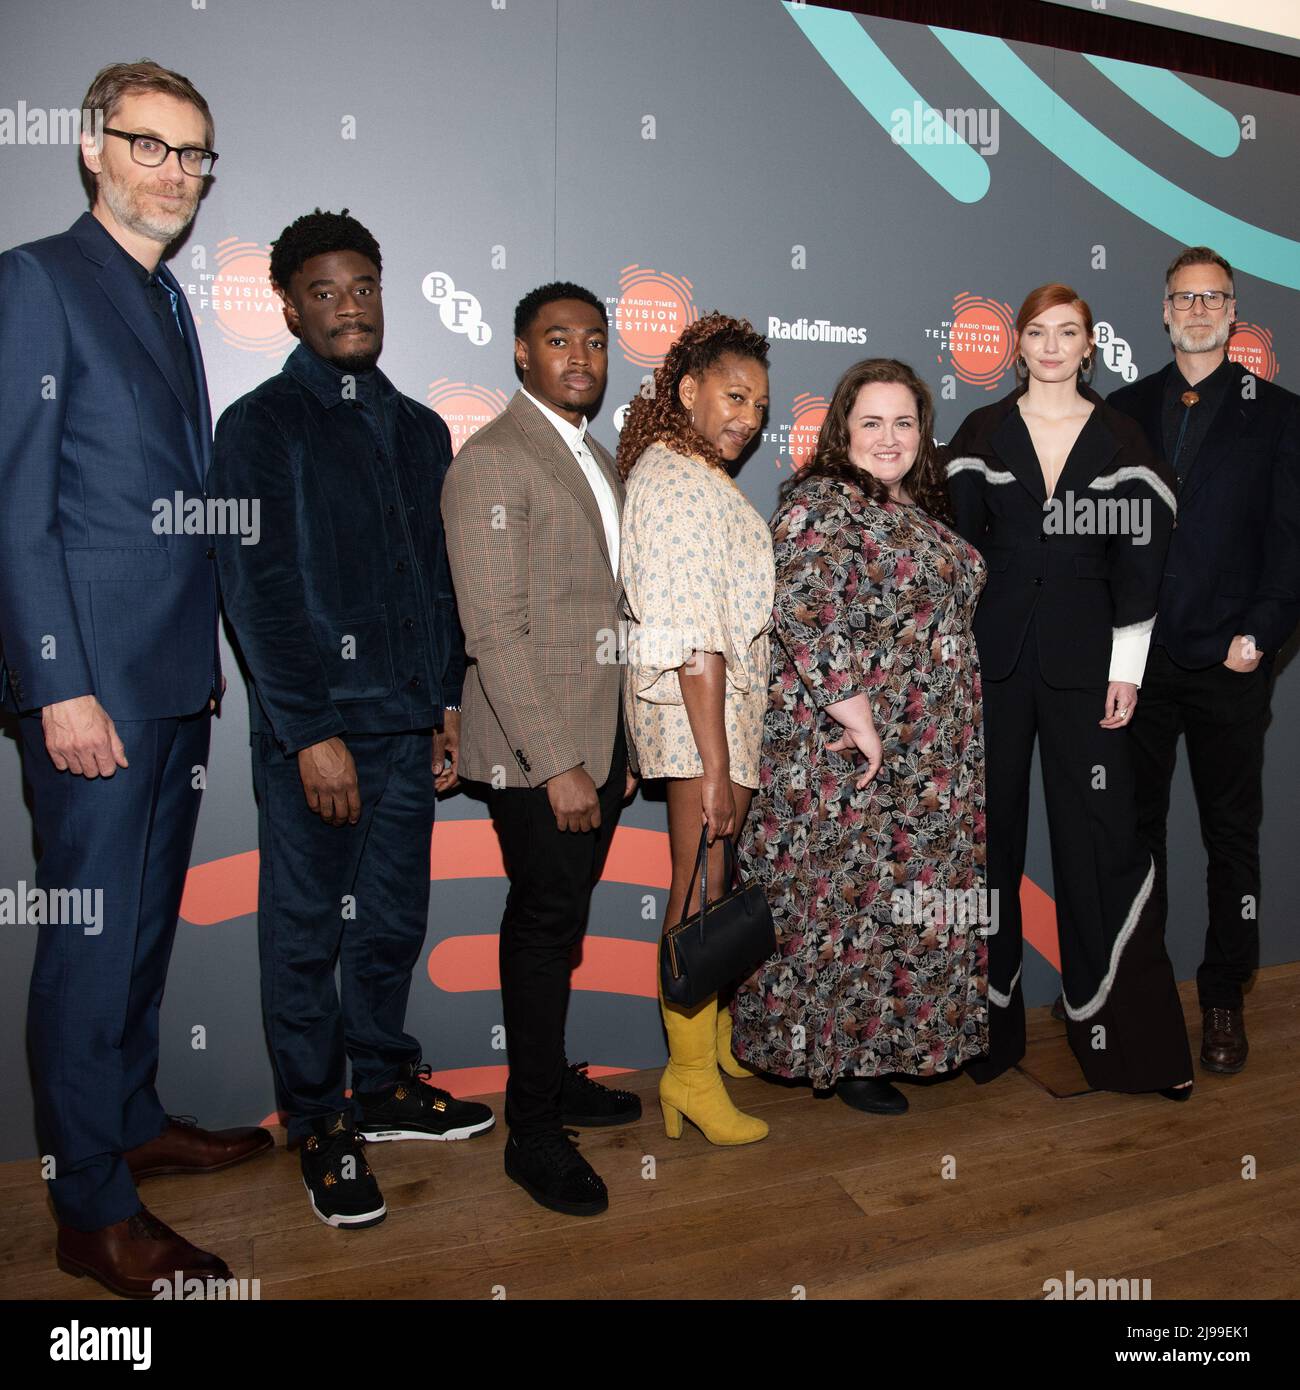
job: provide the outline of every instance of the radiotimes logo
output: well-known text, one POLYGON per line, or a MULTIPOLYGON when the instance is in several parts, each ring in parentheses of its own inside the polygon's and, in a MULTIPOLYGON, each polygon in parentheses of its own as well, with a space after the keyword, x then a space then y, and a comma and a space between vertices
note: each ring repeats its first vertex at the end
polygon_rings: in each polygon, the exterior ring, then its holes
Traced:
POLYGON ((951 318, 943 321, 937 328, 924 330, 926 337, 937 342, 940 349, 937 359, 941 365, 947 352, 952 371, 963 383, 994 390, 1012 362, 1014 354, 1014 312, 1009 304, 963 292, 954 298, 951 318))
POLYGON ((1226 356, 1256 376, 1272 382, 1277 376, 1279 365, 1273 346, 1273 335, 1269 329, 1242 321, 1233 323, 1226 356))
POLYGON ((426 397, 427 404, 441 416, 450 429, 453 456, 471 435, 495 418, 507 405, 507 395, 499 389, 441 378, 430 384, 426 397))
POLYGON ((774 315, 767 318, 767 335, 769 339, 795 340, 800 341, 861 345, 867 341, 867 329, 860 325, 836 324, 822 318, 810 320, 802 316, 792 321, 786 321, 774 315))
POLYGON ((829 409, 829 400, 824 396, 804 392, 794 397, 788 416, 782 423, 763 431, 761 438, 764 445, 775 450, 775 466, 780 469, 800 470, 813 458, 820 431, 829 409))
POLYGON ((669 349, 687 326, 700 318, 693 299, 693 283, 687 279, 634 264, 624 267, 620 274, 618 296, 605 299, 614 334, 626 359, 635 365, 652 368, 660 365, 669 349))
POLYGON ((441 271, 432 271, 423 278, 422 291, 426 299, 438 308, 441 322, 450 331, 467 336, 474 345, 483 346, 490 342, 492 335, 491 327, 483 318, 481 304, 474 294, 457 288, 451 276, 441 271))
POLYGON ((230 236, 217 244, 214 270, 199 270, 198 281, 187 283, 185 287, 196 312, 211 308, 223 341, 229 346, 240 350, 278 356, 294 341, 285 321, 282 302, 272 286, 269 275, 270 247, 230 236))

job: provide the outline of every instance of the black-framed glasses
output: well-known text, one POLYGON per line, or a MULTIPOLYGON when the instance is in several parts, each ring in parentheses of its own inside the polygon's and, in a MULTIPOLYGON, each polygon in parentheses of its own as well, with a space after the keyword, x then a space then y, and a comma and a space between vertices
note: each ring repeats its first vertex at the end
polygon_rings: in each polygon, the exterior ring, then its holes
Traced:
POLYGON ((204 177, 211 173, 212 167, 219 156, 216 152, 199 147, 175 147, 154 136, 128 132, 105 127, 103 132, 129 141, 133 161, 145 167, 160 167, 171 153, 176 153, 182 172, 194 177, 204 177))
POLYGON ((1184 291, 1166 295, 1166 299, 1176 310, 1184 312, 1191 310, 1197 299, 1201 300, 1204 310, 1218 310, 1232 297, 1231 293, 1222 291, 1190 292, 1184 291))

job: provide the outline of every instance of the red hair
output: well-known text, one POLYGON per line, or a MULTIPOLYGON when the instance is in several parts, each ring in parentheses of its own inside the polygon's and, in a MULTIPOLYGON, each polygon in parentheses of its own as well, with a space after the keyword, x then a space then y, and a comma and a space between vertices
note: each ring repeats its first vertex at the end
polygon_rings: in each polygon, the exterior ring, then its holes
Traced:
POLYGON ((1017 335, 1022 334, 1027 326, 1046 310, 1067 305, 1077 310, 1083 322, 1087 336, 1091 339, 1094 331, 1092 314, 1089 305, 1070 287, 1060 283, 1051 283, 1038 287, 1029 293, 1020 307, 1015 323, 1017 335))

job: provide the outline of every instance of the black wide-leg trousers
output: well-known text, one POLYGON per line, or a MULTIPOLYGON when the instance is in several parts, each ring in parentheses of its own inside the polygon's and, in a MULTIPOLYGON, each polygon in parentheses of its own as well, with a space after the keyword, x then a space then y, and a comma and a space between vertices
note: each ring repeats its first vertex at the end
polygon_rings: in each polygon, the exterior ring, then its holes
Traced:
POLYGON ((1132 753, 1127 729, 1101 729, 1106 688, 1058 689, 1047 685, 1040 673, 1035 629, 1031 626, 1016 667, 1005 680, 983 680, 987 781, 988 884, 997 908, 997 930, 989 935, 990 1055, 965 1068, 977 1082, 988 1082, 1021 1060, 1025 1051, 1025 1023, 1021 981, 1023 937, 1019 890, 1024 871, 1033 747, 1039 745, 1049 829, 1063 991, 1070 1044, 1091 1088, 1128 1092, 1152 1091, 1193 1079, 1192 1062, 1173 969, 1164 948, 1152 857, 1138 833, 1132 753))

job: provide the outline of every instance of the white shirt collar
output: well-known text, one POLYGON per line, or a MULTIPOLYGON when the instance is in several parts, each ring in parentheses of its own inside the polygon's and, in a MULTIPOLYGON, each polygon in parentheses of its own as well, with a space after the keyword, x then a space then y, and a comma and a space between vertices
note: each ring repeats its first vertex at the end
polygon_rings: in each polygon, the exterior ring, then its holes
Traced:
POLYGON ((576 426, 540 401, 525 388, 520 387, 522 394, 537 407, 554 427, 570 450, 576 452, 579 446, 584 444, 588 421, 584 414, 580 425, 576 426))

